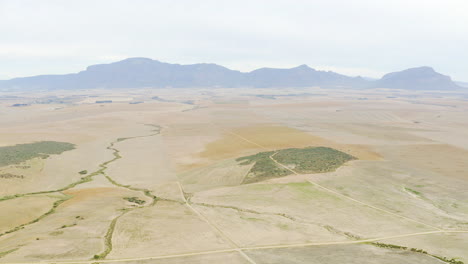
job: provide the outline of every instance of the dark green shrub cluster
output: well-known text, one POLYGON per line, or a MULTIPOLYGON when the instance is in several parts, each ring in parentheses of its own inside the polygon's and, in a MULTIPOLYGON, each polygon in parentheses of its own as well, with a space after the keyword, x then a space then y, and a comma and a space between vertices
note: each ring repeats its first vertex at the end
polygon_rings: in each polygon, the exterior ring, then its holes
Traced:
POLYGON ((430 255, 432 256, 443 261, 447 263, 454 264, 464 264, 464 262, 453 258, 450 259, 445 257, 441 257, 436 255, 430 255))
POLYGON ((407 247, 391 244, 380 243, 378 242, 375 242, 371 243, 371 244, 378 247, 385 248, 398 249, 405 250, 409 249, 407 247))
POLYGON ((369 244, 379 247, 384 248, 397 249, 404 250, 408 250, 412 252, 424 254, 438 259, 447 263, 454 264, 464 264, 464 262, 456 259, 454 258, 449 258, 431 254, 426 251, 422 249, 414 248, 410 248, 402 246, 390 244, 381 243, 377 242, 373 242, 369 244))
POLYGON ((428 252, 424 250, 415 248, 411 248, 410 250, 414 252, 426 254, 428 254, 428 252))
POLYGON ((66 225, 62 225, 60 228, 62 229, 75 226, 77 225, 77 223, 73 223, 73 224, 66 225))
POLYGON ((66 151, 74 149, 75 145, 70 143, 63 142, 47 141, 40 141, 42 142, 37 142, 25 144, 20 144, 12 146, 8 146, 0 147, 0 167, 23 162, 30 159, 38 157, 43 158, 47 158, 49 155, 60 154, 66 151))
POLYGON ((308 147, 303 149, 295 148, 284 149, 276 152, 272 151, 266 152, 261 152, 254 155, 238 158, 237 161, 242 165, 248 165, 254 163, 243 183, 251 183, 292 174, 292 171, 278 165, 274 160, 282 164, 291 168, 298 173, 317 173, 333 171, 349 160, 355 159, 355 157, 340 151, 326 147, 308 147))
POLYGON ((254 155, 239 158, 236 160, 241 162, 240 165, 247 165, 255 163, 249 172, 249 175, 245 178, 243 183, 249 183, 256 182, 272 178, 284 176, 291 174, 291 172, 284 168, 278 166, 271 158, 269 157, 275 153, 273 151, 269 152, 261 152, 254 155))
POLYGON ((134 203, 141 205, 145 203, 145 201, 140 199, 137 197, 124 197, 123 199, 128 201, 134 203))
POLYGON ((348 154, 328 147, 308 147, 303 149, 293 148, 281 150, 274 156, 275 160, 287 166, 290 165, 294 166, 294 170, 299 173, 319 173, 333 171, 339 167, 344 163, 356 158, 348 154))
POLYGON ((17 178, 18 179, 24 179, 24 176, 22 175, 16 175, 9 173, 3 173, 5 174, 0 174, 0 178, 7 179, 17 178))

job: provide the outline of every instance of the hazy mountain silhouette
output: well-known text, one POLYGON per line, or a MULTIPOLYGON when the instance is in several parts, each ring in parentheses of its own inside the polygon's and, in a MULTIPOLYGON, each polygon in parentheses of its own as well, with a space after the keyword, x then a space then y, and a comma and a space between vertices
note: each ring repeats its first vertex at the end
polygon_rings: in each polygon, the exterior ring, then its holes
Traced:
POLYGON ((389 73, 385 75, 379 80, 375 84, 376 87, 387 88, 408 89, 429 90, 445 90, 456 89, 461 88, 456 83, 452 81, 450 77, 436 72, 433 68, 425 66, 422 67, 412 68, 402 71, 389 73))
POLYGON ((89 66, 86 70, 75 74, 59 75, 45 75, 21 78, 17 78, 0 83, 0 87, 20 88, 35 89, 81 89, 104 88, 130 88, 153 87, 169 87, 211 86, 215 85, 231 87, 230 86, 239 86, 243 75, 241 72, 231 70, 215 64, 202 64, 184 65, 164 63, 158 61, 145 58, 131 58, 119 62, 89 66))
POLYGON ((60 75, 44 75, 0 81, 0 88, 15 89, 83 89, 108 88, 181 87, 286 87, 344 87, 365 88, 372 87, 414 89, 450 89, 459 87, 447 76, 442 75, 427 67, 416 68, 388 74, 378 81, 372 81, 359 77, 351 77, 328 71, 319 71, 304 65, 288 69, 263 68, 245 73, 229 69, 219 65, 206 63, 185 65, 165 63, 146 58, 129 58, 115 63, 94 65, 79 73, 60 75))
POLYGON ((303 65, 289 69, 262 68, 253 71, 246 74, 247 78, 246 86, 261 87, 299 87, 322 86, 328 87, 349 86, 354 86, 365 85, 366 81, 360 77, 351 77, 328 71, 318 71, 305 65, 303 65))
POLYGON ((468 82, 465 82, 455 81, 456 84, 462 87, 468 88, 468 82))

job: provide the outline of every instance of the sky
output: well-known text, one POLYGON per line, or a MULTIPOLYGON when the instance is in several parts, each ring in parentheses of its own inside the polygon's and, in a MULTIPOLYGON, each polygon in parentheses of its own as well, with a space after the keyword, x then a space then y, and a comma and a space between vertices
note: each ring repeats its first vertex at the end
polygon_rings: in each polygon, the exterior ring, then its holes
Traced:
POLYGON ((248 0, 166 0, 0 0, 0 79, 45 74, 59 74, 77 72, 85 69, 89 65, 112 62, 131 57, 146 57, 165 62, 186 64, 207 62, 219 64, 235 70, 248 71, 262 67, 288 68, 306 64, 315 69, 330 70, 353 76, 359 75, 378 78, 386 73, 421 66, 431 66, 437 71, 450 76, 455 80, 468 81, 468 0, 248 0))

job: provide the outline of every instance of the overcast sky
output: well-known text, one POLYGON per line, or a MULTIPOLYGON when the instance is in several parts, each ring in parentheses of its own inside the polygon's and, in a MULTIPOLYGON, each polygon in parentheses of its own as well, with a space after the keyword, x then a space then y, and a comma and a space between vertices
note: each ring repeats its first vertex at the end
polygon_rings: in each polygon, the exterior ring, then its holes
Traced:
POLYGON ((186 64, 204 62, 216 63, 234 69, 246 71, 261 67, 292 67, 302 64, 318 69, 333 70, 343 74, 379 77, 385 73, 423 65, 432 66, 439 72, 452 76, 454 80, 468 81, 468 0, 287 0, 234 0, 230 1, 178 0, 157 1, 140 0, 0 0, 0 79, 23 76, 77 72, 93 64, 112 62, 129 57, 147 57, 166 62, 186 64))

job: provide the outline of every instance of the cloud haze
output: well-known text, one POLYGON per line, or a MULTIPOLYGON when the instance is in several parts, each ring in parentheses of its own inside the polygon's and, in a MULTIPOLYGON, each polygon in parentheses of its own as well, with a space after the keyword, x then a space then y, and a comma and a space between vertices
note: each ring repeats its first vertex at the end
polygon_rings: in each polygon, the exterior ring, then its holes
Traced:
POLYGON ((435 1, 431 0, 374 0, 242 1, 184 1, 102 0, 98 1, 82 0, 52 1, 0 0, 0 78, 35 75, 49 73, 66 73, 79 71, 91 64, 111 62, 129 57, 147 57, 173 63, 185 63, 212 62, 243 71, 261 67, 291 67, 304 64, 320 69, 328 69, 351 75, 360 74, 378 78, 383 73, 426 64, 458 80, 468 80, 468 0, 435 1))

